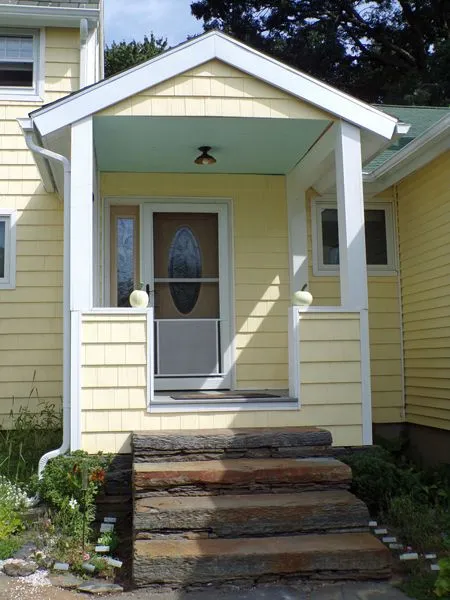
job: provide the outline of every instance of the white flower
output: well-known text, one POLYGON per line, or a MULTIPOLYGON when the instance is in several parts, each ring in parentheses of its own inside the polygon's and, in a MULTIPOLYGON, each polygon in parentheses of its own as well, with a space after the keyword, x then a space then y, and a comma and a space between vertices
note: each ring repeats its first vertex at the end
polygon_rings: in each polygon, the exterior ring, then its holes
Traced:
POLYGON ((78 503, 76 499, 72 498, 71 499, 69 502, 69 505, 72 510, 73 510, 77 507, 78 503))

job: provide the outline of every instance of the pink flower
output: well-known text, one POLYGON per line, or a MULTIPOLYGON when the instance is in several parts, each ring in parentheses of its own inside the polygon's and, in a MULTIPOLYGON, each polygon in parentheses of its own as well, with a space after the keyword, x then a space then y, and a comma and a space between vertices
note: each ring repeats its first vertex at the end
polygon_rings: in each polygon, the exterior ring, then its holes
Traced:
POLYGON ((83 559, 84 561, 88 561, 90 558, 90 554, 88 553, 83 553, 83 559))

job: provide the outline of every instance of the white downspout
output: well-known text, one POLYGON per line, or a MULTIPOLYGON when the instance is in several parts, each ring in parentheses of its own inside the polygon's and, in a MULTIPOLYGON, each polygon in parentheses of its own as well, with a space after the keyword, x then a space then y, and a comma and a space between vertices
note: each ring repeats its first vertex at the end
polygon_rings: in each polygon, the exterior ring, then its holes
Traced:
POLYGON ((71 174, 71 161, 66 157, 37 145, 32 138, 33 132, 21 123, 25 136, 27 146, 32 152, 40 155, 50 160, 54 160, 62 164, 64 171, 64 187, 63 192, 64 214, 63 287, 63 439, 60 447, 45 454, 40 458, 38 466, 38 475, 40 479, 43 471, 49 460, 65 453, 70 450, 70 432, 71 428, 70 413, 70 393, 71 387, 70 382, 71 333, 70 310, 70 239, 69 235, 70 229, 70 196, 71 174))

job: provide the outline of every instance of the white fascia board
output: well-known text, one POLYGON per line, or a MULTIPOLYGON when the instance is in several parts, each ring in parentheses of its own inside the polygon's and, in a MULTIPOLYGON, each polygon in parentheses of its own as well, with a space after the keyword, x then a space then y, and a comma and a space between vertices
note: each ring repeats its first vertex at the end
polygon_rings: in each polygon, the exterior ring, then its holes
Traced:
POLYGON ((198 66, 210 60, 217 59, 315 106, 340 118, 390 140, 397 124, 396 119, 325 84, 276 61, 218 32, 211 32, 169 51, 145 63, 109 79, 100 82, 89 88, 34 112, 31 115, 42 136, 93 114, 140 92, 198 66))
POLYGON ((407 145, 379 167, 369 174, 363 174, 364 183, 369 185, 371 190, 375 192, 384 190, 422 167, 444 152, 450 149, 450 114, 440 119, 435 125, 407 145))
POLYGON ((45 6, 2 4, 0 3, 0 19, 2 26, 40 26, 77 27, 81 19, 86 19, 91 22, 97 23, 100 18, 100 9, 55 7, 45 6))
POLYGON ((150 61, 118 75, 110 79, 104 80, 61 101, 30 114, 35 124, 42 136, 50 133, 102 110, 161 82, 176 76, 214 58, 214 41, 212 37, 205 37, 191 44, 170 51, 150 61))
POLYGON ((217 58, 288 93, 359 127, 376 133, 388 139, 392 137, 397 123, 397 119, 322 82, 304 73, 299 72, 235 40, 221 34, 216 34, 216 54, 217 58))

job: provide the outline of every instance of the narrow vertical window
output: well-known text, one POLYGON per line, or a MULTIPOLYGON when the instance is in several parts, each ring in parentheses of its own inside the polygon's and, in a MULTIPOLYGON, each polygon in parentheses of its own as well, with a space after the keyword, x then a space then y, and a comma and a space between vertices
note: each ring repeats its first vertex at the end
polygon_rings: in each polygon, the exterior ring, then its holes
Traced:
POLYGON ((16 237, 15 233, 16 213, 14 210, 7 210, 3 209, 0 213, 0 289, 15 289, 16 263, 16 237))
POLYGON ((111 260, 111 305, 119 307, 129 307, 129 296, 139 282, 138 258, 139 250, 139 206, 111 206, 111 228, 110 232, 111 246, 110 252, 111 260))

